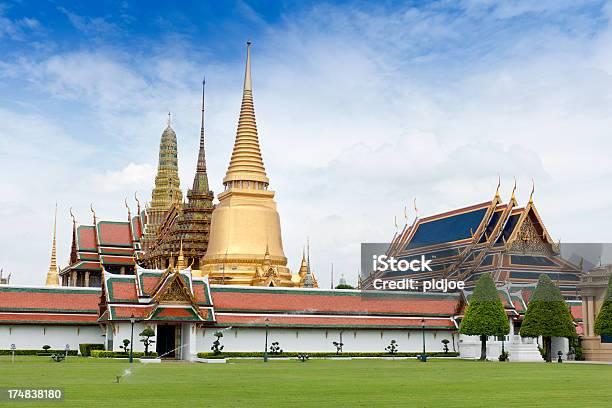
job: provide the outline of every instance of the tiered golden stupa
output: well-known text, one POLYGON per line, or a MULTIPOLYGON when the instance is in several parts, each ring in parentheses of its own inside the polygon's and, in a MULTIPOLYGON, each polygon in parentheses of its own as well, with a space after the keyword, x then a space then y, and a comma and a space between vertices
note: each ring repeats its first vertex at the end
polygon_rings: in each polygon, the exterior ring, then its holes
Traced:
POLYGON ((147 222, 145 228, 143 240, 143 249, 146 251, 150 249, 157 239, 159 229, 173 205, 182 206, 183 197, 180 187, 178 172, 177 138, 175 131, 171 128, 170 114, 168 114, 168 120, 167 125, 162 134, 160 144, 158 170, 155 180, 155 186, 152 192, 152 199, 150 206, 147 210, 147 222))
POLYGON ((279 216, 274 199, 274 192, 268 189, 269 184, 260 150, 253 101, 251 75, 250 42, 248 42, 245 75, 242 102, 236 136, 230 163, 226 175, 223 180, 225 191, 218 195, 219 203, 212 215, 209 244, 202 269, 203 274, 208 276, 211 283, 263 286, 304 286, 304 278, 308 286, 314 281, 305 264, 302 268, 302 277, 300 273, 292 275, 287 265, 287 261, 283 249, 279 216))

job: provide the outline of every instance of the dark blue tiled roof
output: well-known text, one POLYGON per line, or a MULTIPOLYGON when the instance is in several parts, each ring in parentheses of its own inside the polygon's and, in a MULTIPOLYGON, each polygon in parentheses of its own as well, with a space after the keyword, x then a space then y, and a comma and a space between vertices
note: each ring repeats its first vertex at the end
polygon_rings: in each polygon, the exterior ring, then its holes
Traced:
POLYGON ((489 223, 485 231, 479 242, 481 243, 486 241, 488 239, 485 237, 490 237, 502 214, 503 210, 498 210, 493 213, 493 214, 489 223))
POLYGON ((547 257, 540 256, 526 255, 511 255, 511 263, 517 265, 545 266, 554 266, 556 265, 552 260, 547 257))
POLYGON ((420 224, 415 234, 406 248, 413 248, 465 239, 470 237, 470 229, 475 232, 482 220, 488 208, 482 208, 476 210, 452 216, 431 221, 420 224))
POLYGON ((506 242, 512 233, 520 217, 520 214, 514 214, 509 217, 507 221, 503 231, 501 235, 497 241, 497 243, 499 243, 503 242, 504 239, 506 242), (503 240, 502 239, 503 236, 503 240))
MULTIPOLYGON (((558 280, 569 281, 579 281, 580 277, 576 274, 568 273, 556 273, 552 272, 546 273, 543 274, 549 275, 550 279, 554 281, 558 280)), ((511 272, 510 275, 511 278, 524 279, 537 279, 542 273, 541 271, 528 272, 511 272)))

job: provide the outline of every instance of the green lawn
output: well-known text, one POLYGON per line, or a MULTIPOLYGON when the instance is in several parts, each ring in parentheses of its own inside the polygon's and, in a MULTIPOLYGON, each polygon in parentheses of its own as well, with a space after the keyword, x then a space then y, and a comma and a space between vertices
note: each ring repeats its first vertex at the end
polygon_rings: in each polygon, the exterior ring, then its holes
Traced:
POLYGON ((2 356, 0 360, 0 387, 63 387, 65 394, 65 401, 52 403, 4 403, 4 406, 121 407, 157 407, 246 406, 250 407, 303 406, 368 406, 441 407, 609 407, 611 403, 612 366, 597 365, 478 362, 440 359, 422 363, 415 360, 352 360, 348 361, 314 360, 302 363, 295 360, 263 362, 250 360, 235 360, 225 365, 189 363, 133 364, 131 374, 121 379, 120 385, 115 383, 115 376, 120 374, 130 365, 122 361, 72 357, 65 362, 56 363, 47 357, 17 356, 13 365, 9 357, 2 356))

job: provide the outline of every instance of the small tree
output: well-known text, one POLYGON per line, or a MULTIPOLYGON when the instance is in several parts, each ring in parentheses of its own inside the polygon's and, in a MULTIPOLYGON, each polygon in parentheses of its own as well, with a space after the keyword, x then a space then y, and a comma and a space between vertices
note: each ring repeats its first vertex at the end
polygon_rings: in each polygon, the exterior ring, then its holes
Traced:
POLYGON ((154 341, 156 340, 152 340, 151 337, 155 336, 155 332, 151 327, 147 327, 138 335, 144 338, 139 339, 141 340, 139 341, 143 343, 145 350, 145 356, 149 356, 149 346, 156 342, 154 341))
POLYGON ((343 342, 338 342, 334 341, 333 344, 336 348, 336 354, 338 354, 342 353, 342 348, 344 344, 343 342))
POLYGON ((213 351, 214 355, 220 355, 224 347, 220 342, 220 338, 224 337, 223 336, 223 333, 219 331, 213 334, 215 335, 216 339, 213 343, 211 350, 213 351))
POLYGON ((398 349, 398 345, 396 341, 397 340, 391 340, 390 345, 385 348, 385 349, 389 354, 393 355, 397 353, 398 349))
POLYGON ((612 274, 609 280, 607 289, 604 298, 602 306, 595 321, 594 330, 596 335, 603 335, 612 336, 612 274))
POLYGON ((274 355, 277 355, 282 353, 283 351, 280 347, 279 342, 273 342, 270 347, 270 353, 274 355))
POLYGON ((123 345, 119 346, 124 350, 125 353, 129 353, 130 347, 129 348, 130 342, 130 340, 128 339, 124 339, 123 341, 123 345))
POLYGON ((537 337, 542 336, 544 341, 545 361, 552 362, 552 337, 563 337, 572 338, 577 337, 575 326, 568 306, 558 288, 552 281, 548 275, 541 274, 536 288, 530 299, 525 317, 520 330, 520 335, 524 337, 537 337))
POLYGON ((489 274, 485 273, 478 280, 461 324, 459 332, 468 335, 476 335, 480 336, 481 344, 481 353, 480 360, 486 360, 486 344, 488 336, 502 336, 508 334, 510 329, 508 319, 506 315, 493 280, 489 274))
POLYGON ((448 348, 449 341, 448 339, 445 339, 441 340, 441 342, 443 345, 443 349, 444 353, 448 353, 449 351, 449 346, 448 348))
POLYGON ((43 348, 44 352, 48 352, 48 350, 52 347, 48 345, 45 345, 41 348, 43 348))

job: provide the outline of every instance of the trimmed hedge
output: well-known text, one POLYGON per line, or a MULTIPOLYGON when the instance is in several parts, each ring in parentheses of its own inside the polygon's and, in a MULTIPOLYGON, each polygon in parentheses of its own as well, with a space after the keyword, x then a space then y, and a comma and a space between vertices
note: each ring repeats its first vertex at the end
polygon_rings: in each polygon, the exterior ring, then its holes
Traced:
MULTIPOLYGON (((65 350, 50 349, 46 352, 39 349, 35 350, 31 350, 25 349, 27 350, 15 350, 15 355, 42 355, 49 356, 53 354, 65 354, 65 350)), ((0 350, 0 355, 12 355, 12 350, 0 350)), ((69 350, 68 355, 71 356, 78 356, 78 350, 69 350)))
MULTIPOLYGON (((340 354, 333 352, 313 352, 309 353, 303 352, 284 352, 280 354, 274 354, 268 353, 268 358, 278 358, 297 357, 300 355, 306 354, 312 358, 321 358, 332 357, 336 358, 351 357, 417 357, 423 353, 417 352, 398 352, 392 355, 385 352, 344 352, 340 354)), ((264 357, 264 352, 227 352, 221 354, 225 358, 256 357, 264 357)), ((459 357, 459 352, 450 352, 446 353, 442 352, 427 352, 427 357, 459 357)), ((201 352, 197 354, 197 358, 213 358, 214 354, 210 352, 201 352)))
POLYGON ((87 357, 91 356, 91 351, 94 350, 104 350, 104 344, 84 343, 83 344, 79 344, 79 349, 82 356, 87 356, 87 357))
MULTIPOLYGON (((100 350, 91 350, 91 357, 98 358, 129 358, 129 353, 112 351, 100 350)), ((144 357, 144 352, 133 352, 133 358, 157 358, 157 352, 150 352, 148 356, 144 357)))

